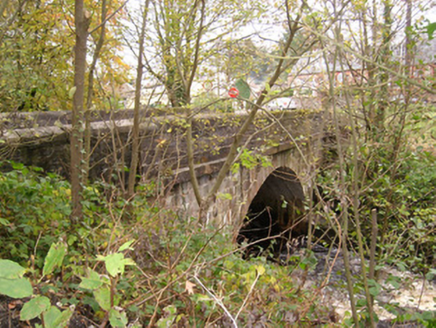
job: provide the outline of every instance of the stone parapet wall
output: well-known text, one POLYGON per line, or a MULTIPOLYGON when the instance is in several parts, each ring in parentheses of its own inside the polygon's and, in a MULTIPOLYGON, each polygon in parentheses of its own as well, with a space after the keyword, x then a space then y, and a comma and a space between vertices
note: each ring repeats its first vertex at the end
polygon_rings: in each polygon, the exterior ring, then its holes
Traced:
MULTIPOLYGON (((302 111, 283 111, 274 113, 266 112, 259 112, 258 116, 243 138, 240 149, 248 149, 254 158, 261 156, 269 160, 271 165, 262 166, 260 160, 249 167, 241 162, 239 167, 228 174, 224 180, 206 216, 207 221, 216 225, 229 224, 237 228, 242 223, 251 203, 268 176, 275 170, 282 167, 292 170, 304 190, 322 159, 322 151, 326 138, 324 129, 325 119, 322 113, 302 111)), ((140 152, 139 175, 143 183, 154 182, 156 197, 166 205, 183 215, 197 215, 198 209, 190 180, 186 148, 186 132, 187 124, 184 116, 177 114, 168 114, 152 115, 148 112, 142 112, 140 135, 140 152)), ((71 129, 69 117, 70 113, 56 112, 57 113, 22 114, 11 117, 2 115, 0 152, 1 160, 8 159, 28 165, 41 167, 47 172, 54 172, 69 178, 70 151, 69 136, 71 129)), ((127 180, 131 156, 131 135, 132 125, 131 112, 113 114, 108 118, 108 113, 93 113, 94 118, 91 122, 91 136, 90 179, 102 179, 123 185, 127 180)), ((208 113, 197 115, 193 121, 194 154, 196 174, 198 178, 202 195, 206 195, 212 187, 218 172, 226 159, 235 135, 246 118, 247 113, 208 113)))
MULTIPOLYGON (((9 159, 29 165, 38 166, 49 172, 53 172, 69 177, 69 154, 70 112, 50 112, 48 113, 23 113, 7 115, 3 114, 0 118, 0 136, 2 140, 0 147, 0 159, 9 159)), ((185 136, 187 123, 181 115, 168 114, 152 115, 146 111, 142 111, 141 136, 140 173, 148 179, 157 176, 180 183, 188 180, 186 145, 185 136)), ((130 160, 130 138, 132 123, 132 111, 111 114, 104 112, 94 113, 91 125, 92 134, 91 179, 103 177, 129 166, 130 160)), ((222 161, 226 156, 235 134, 247 115, 227 113, 211 114, 199 114, 194 121, 193 133, 195 140, 195 160, 199 176, 212 174, 220 168, 222 161)), ((278 147, 286 147, 292 143, 287 132, 277 125, 272 117, 260 114, 255 124, 248 131, 243 141, 248 148, 260 152, 272 151, 278 147)), ((300 143, 320 133, 321 118, 319 114, 294 112, 279 112, 274 115, 300 143)))

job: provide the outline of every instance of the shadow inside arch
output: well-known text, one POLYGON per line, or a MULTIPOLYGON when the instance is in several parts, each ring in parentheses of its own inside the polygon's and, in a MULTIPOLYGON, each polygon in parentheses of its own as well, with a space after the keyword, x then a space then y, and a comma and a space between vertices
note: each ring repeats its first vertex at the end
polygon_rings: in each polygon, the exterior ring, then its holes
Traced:
POLYGON ((242 227, 240 228, 237 240, 239 244, 246 242, 249 244, 256 243, 246 249, 246 256, 254 255, 258 255, 263 251, 269 249, 276 255, 284 251, 289 244, 290 240, 303 235, 307 235, 308 225, 304 215, 304 208, 303 204, 305 197, 302 187, 294 171, 286 167, 279 167, 270 174, 264 182, 253 199, 246 214, 242 227))

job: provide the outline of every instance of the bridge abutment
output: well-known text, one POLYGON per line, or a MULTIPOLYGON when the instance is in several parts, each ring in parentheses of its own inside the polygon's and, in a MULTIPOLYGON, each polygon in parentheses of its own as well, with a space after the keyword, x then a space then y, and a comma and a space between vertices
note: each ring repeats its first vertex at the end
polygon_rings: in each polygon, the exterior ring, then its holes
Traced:
MULTIPOLYGON (((266 166, 259 165, 250 169, 240 165, 237 171, 230 172, 224 180, 214 201, 206 214, 206 223, 220 227, 224 225, 232 227, 235 238, 241 241, 245 238, 249 242, 282 233, 284 238, 293 232, 294 236, 307 233, 307 225, 305 221, 301 221, 306 190, 314 173, 314 163, 310 159, 318 158, 319 147, 305 147, 299 151, 295 145, 288 145, 285 150, 283 146, 269 151, 270 165, 266 166), (314 153, 309 154, 309 150, 314 153), (265 211, 269 211, 267 215, 265 211)), ((199 210, 190 180, 174 185, 166 200, 166 206, 174 209, 181 216, 197 214, 199 210)), ((217 173, 198 176, 201 194, 206 195, 214 183, 217 173)))

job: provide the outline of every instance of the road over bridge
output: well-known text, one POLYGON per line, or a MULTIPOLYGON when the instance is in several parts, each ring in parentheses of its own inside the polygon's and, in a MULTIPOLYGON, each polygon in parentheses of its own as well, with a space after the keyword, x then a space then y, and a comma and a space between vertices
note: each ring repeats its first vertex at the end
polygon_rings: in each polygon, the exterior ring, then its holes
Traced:
MULTIPOLYGON (((301 214, 304 199, 317 167, 322 164, 324 143, 329 140, 325 133, 325 114, 300 111, 272 112, 261 112, 252 126, 244 136, 237 159, 224 180, 206 216, 206 220, 218 224, 228 224, 237 227, 237 232, 244 223, 242 238, 253 239, 249 231, 258 230, 267 235, 292 228, 295 233, 304 233, 305 225, 296 223, 301 214)), ((148 109, 142 111, 139 179, 143 183, 153 183, 156 187, 155 196, 180 214, 196 215, 198 209, 190 179, 186 143, 187 122, 183 115, 148 109)), ((39 114, 21 113, 0 116, 1 134, 0 155, 2 159, 9 159, 36 166, 68 177, 69 167, 69 148, 70 112, 44 112, 39 114)), ((90 179, 101 178, 119 183, 120 188, 124 188, 131 156, 132 111, 126 110, 115 113, 93 112, 91 127, 92 143, 90 161, 90 179)), ((196 116, 193 125, 195 172, 199 182, 201 193, 205 195, 211 187, 227 155, 235 134, 246 117, 245 113, 203 113, 196 116)))

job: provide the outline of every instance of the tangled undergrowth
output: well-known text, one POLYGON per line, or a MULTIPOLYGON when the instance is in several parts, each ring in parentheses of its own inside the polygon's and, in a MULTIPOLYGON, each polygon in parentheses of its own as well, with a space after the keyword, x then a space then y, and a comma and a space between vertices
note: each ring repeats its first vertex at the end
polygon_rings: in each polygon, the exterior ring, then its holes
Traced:
MULTIPOLYGON (((103 181, 96 182, 85 189, 83 221, 74 227, 70 223, 70 184, 54 174, 45 174, 39 169, 12 163, 13 170, 0 175, 0 312, 0 327, 15 327, 22 323, 37 327, 143 327, 333 327, 353 325, 351 321, 340 322, 334 308, 323 300, 323 289, 314 284, 306 284, 305 273, 317 265, 315 257, 309 251, 293 257, 292 265, 281 266, 262 257, 243 259, 245 245, 232 244, 234 232, 231 227, 201 226, 196 218, 182 217, 148 201, 150 187, 145 185, 138 187, 136 197, 126 202, 116 187, 103 181), (302 278, 294 279, 297 271, 302 278)), ((385 235, 385 245, 379 261, 386 263, 387 258, 399 268, 413 266, 431 278, 436 274, 425 254, 435 247, 434 235, 427 232, 433 226, 431 205, 427 213, 417 206, 414 189, 420 184, 422 175, 404 176, 399 174, 394 194, 397 200, 411 199, 406 208, 413 216, 408 232, 401 234, 405 213, 398 210, 389 219, 389 225, 396 227, 385 235), (389 248, 391 239, 402 245, 416 245, 427 252, 414 252, 412 247, 389 248), (427 220, 424 227, 418 220, 427 220)), ((434 322, 435 312, 426 312, 412 317, 424 324, 434 322)), ((366 304, 362 298, 358 303, 362 322, 367 319, 366 304)), ((376 299, 380 292, 380 285, 374 281, 370 291, 376 299)), ((354 289, 358 295, 363 288, 358 275, 354 289)), ((421 169, 426 163, 422 161, 415 169, 421 169)))
MULTIPOLYGON (((37 327, 86 327, 90 326, 135 327, 155 326, 160 327, 220 327, 233 326, 308 327, 316 325, 336 326, 334 310, 321 303, 318 289, 304 289, 290 276, 294 267, 276 265, 263 257, 243 260, 237 245, 230 242, 233 231, 227 227, 201 227, 195 218, 181 217, 146 202, 147 187, 140 188, 136 197, 129 202, 125 201, 113 186, 100 181, 86 188, 83 221, 77 226, 70 226, 70 186, 66 181, 52 174, 44 174, 38 169, 25 167, 14 163, 14 170, 0 175, 0 259, 0 294, 6 295, 0 299, 0 326, 10 323, 14 326, 21 321, 37 327)), ((309 268, 303 260, 297 267, 309 268)))
MULTIPOLYGON (((413 150, 407 147, 402 148, 396 161, 392 159, 392 153, 385 147, 368 144, 362 146, 361 151, 367 153, 367 157, 358 162, 358 170, 362 173, 358 181, 358 192, 356 196, 353 173, 354 165, 350 164, 346 166, 345 190, 338 185, 338 176, 339 168, 335 166, 326 170, 319 175, 318 182, 322 187, 323 201, 319 204, 321 209, 320 214, 326 216, 325 207, 329 207, 330 215, 336 215, 340 221, 344 212, 342 199, 345 193, 349 217, 354 218, 356 212, 359 213, 365 254, 369 256, 373 224, 372 217, 372 211, 376 211, 378 231, 377 240, 377 259, 379 263, 395 266, 425 275, 435 268, 436 264, 436 158, 434 154, 421 148, 413 150), (352 197, 356 197, 358 208, 354 210, 352 197)), ((357 247, 355 223, 353 219, 349 237, 351 242, 357 247)), ((347 163, 353 162, 348 158, 347 163)))

